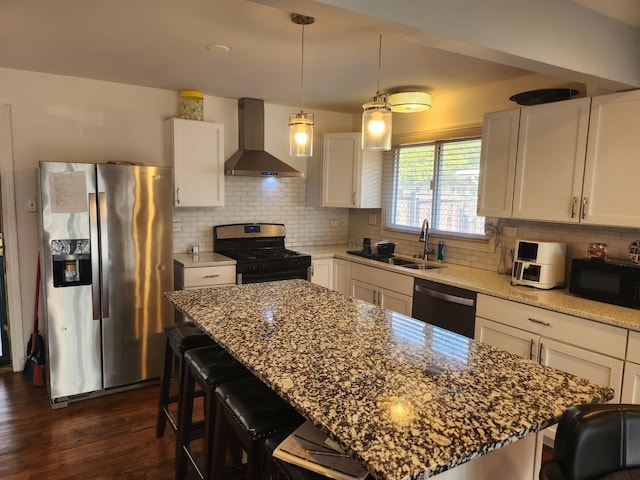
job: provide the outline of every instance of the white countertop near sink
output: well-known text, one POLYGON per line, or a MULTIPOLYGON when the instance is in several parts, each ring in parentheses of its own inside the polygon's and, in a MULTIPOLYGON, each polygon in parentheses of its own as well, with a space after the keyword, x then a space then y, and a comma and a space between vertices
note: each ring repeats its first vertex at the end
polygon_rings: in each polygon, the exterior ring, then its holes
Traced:
POLYGON ((568 289, 541 290, 525 286, 511 286, 510 277, 486 270, 457 265, 443 262, 443 268, 424 270, 414 270, 388 264, 346 253, 354 248, 343 245, 328 245, 330 246, 288 247, 297 251, 310 254, 314 259, 329 258, 339 258, 388 270, 472 290, 484 294, 494 296, 596 321, 633 330, 640 331, 640 310, 623 307, 585 299, 569 294, 568 289))
POLYGON ((236 260, 230 258, 214 252, 201 252, 197 254, 186 253, 184 254, 174 254, 174 262, 181 264, 183 268, 191 268, 215 266, 236 265, 236 260))

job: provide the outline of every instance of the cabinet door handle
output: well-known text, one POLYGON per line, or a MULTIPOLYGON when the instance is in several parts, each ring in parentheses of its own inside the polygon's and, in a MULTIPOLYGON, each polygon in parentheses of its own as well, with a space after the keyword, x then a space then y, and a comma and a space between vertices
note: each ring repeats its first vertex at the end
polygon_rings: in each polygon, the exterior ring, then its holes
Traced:
POLYGON ((576 212, 577 202, 578 200, 576 196, 574 196, 572 197, 571 208, 571 218, 575 218, 576 212))
POLYGON ((352 195, 352 205, 356 206, 356 192, 353 192, 352 195))
POLYGON ((180 204, 180 188, 177 188, 176 191, 176 203, 179 204, 180 204))
POLYGON ((378 305, 377 290, 374 290, 373 293, 373 303, 374 305, 378 305))
POLYGON ((545 326, 550 326, 552 325, 548 322, 540 320, 538 320, 534 318, 528 318, 529 321, 545 326))
POLYGON ((530 340, 530 346, 529 359, 531 360, 535 359, 533 357, 533 351, 535 343, 533 338, 531 339, 530 340))
POLYGON ((537 360, 538 362, 543 364, 542 359, 543 358, 542 356, 543 344, 544 343, 540 342, 538 352, 538 358, 537 360))
POLYGON ((475 299, 466 298, 440 292, 427 288, 423 287, 419 285, 415 285, 415 291, 419 293, 423 293, 433 298, 451 303, 459 304, 466 306, 475 306, 475 299))
POLYGON ((218 274, 211 274, 209 275, 203 275, 202 279, 203 278, 217 278, 221 276, 218 274))
POLYGON ((588 199, 585 197, 583 197, 582 204, 582 218, 583 220, 586 219, 587 211, 587 207, 588 199))

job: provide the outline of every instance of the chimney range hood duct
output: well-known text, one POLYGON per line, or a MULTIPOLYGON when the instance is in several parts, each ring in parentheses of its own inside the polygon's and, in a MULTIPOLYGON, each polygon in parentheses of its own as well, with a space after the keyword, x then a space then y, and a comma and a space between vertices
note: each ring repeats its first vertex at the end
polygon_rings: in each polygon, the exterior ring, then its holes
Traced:
POLYGON ((264 150, 264 102, 258 99, 240 98, 238 102, 239 151, 232 155, 225 163, 225 174, 233 176, 266 176, 303 177, 302 173, 270 154, 264 150))

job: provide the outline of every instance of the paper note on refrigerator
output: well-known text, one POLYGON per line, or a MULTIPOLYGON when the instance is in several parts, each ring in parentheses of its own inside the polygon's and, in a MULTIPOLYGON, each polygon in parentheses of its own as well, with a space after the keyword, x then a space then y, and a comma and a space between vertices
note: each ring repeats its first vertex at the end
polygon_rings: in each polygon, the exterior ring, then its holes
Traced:
POLYGON ((75 171, 71 172, 51 173, 48 178, 49 182, 51 205, 51 213, 77 213, 88 211, 85 171, 75 171))

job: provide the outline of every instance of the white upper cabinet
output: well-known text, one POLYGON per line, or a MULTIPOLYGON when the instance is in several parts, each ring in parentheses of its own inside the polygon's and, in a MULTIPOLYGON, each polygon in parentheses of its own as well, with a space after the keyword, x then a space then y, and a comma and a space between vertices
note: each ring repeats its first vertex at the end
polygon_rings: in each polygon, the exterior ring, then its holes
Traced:
POLYGON ((536 220, 566 222, 578 222, 580 218, 580 208, 589 121, 590 97, 534 106, 521 109, 517 155, 513 209, 513 218, 536 220))
POLYGON ((640 227, 640 210, 635 199, 640 177, 640 164, 638 157, 640 150, 640 90, 594 97, 592 100, 584 182, 582 197, 583 207, 581 214, 581 223, 629 227, 640 227))
POLYGON ((174 206, 179 207, 211 207, 224 206, 224 128, 222 124, 174 118, 165 121, 165 151, 168 159, 173 160, 174 172, 174 206))
POLYGON ((484 119, 478 203, 479 215, 506 218, 640 228, 640 209, 636 208, 634 196, 637 180, 640 176, 640 163, 634 160, 640 148, 640 117, 640 90, 582 98, 486 114, 484 119), (517 154, 513 153, 515 141, 517 154))
POLYGON ((518 139, 518 133, 520 118, 520 109, 514 109, 505 111, 489 113, 484 116, 482 146, 480 164, 480 171, 478 191, 478 215, 483 216, 509 218, 512 212, 512 208, 518 139))
POLYGON ((323 135, 322 167, 321 176, 321 206, 328 207, 359 208, 380 208, 382 204, 382 152, 365 151, 361 150, 361 133, 331 133, 323 135))

